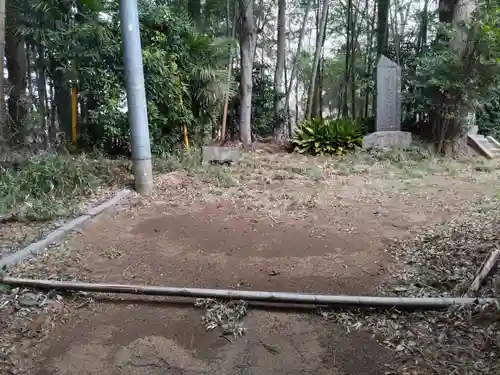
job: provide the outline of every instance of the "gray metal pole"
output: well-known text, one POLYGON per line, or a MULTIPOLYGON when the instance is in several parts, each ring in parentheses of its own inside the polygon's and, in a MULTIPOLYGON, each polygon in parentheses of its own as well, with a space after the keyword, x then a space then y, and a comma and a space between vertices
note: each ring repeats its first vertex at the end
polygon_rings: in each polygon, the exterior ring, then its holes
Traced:
POLYGON ((125 74, 128 109, 128 116, 130 124, 131 134, 132 157, 134 168, 135 186, 135 190, 140 194, 148 195, 152 193, 153 188, 151 154, 149 135, 146 98, 145 91, 138 13, 138 5, 137 0, 120 0, 120 16, 124 55, 125 74))

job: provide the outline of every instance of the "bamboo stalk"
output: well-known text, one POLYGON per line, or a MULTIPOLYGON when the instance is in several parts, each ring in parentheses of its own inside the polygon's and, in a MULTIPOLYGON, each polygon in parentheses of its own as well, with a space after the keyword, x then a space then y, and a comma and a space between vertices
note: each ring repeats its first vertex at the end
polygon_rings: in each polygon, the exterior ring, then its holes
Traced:
POLYGON ((486 278, 487 278, 497 261, 500 256, 500 249, 496 249, 491 252, 489 256, 483 263, 479 269, 473 281, 464 295, 464 297, 470 296, 478 291, 486 278))
POLYGON ((0 280, 3 284, 11 286, 58 290, 109 293, 118 293, 142 295, 199 298, 234 299, 240 299, 250 301, 285 303, 294 303, 318 305, 342 305, 376 307, 440 308, 444 308, 456 305, 470 305, 478 303, 487 303, 496 302, 495 298, 460 298, 438 297, 432 298, 388 297, 325 295, 294 293, 215 289, 178 288, 172 287, 137 285, 89 283, 62 281, 25 279, 21 278, 4 277, 0 280))

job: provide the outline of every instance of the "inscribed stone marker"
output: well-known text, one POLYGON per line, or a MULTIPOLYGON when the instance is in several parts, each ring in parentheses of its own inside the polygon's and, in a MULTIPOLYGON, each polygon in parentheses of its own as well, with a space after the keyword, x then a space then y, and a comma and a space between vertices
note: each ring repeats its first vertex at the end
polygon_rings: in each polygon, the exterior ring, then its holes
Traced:
POLYGON ((401 68, 394 62, 382 55, 377 66, 377 94, 376 101, 377 105, 376 112, 376 131, 400 131, 401 127, 401 68))

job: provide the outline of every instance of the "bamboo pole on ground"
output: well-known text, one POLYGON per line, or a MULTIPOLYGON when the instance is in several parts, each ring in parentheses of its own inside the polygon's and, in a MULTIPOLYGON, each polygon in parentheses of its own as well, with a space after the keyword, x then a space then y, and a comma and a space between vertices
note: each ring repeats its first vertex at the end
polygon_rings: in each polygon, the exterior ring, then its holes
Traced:
POLYGON ((472 295, 478 291, 483 283, 490 273, 498 260, 500 256, 500 249, 496 249, 491 252, 489 256, 483 263, 479 269, 473 281, 464 295, 466 297, 472 295))
POLYGON ((445 308, 456 305, 469 305, 496 302, 495 298, 476 299, 478 298, 425 297, 421 298, 399 297, 346 296, 275 292, 236 290, 184 288, 157 286, 113 284, 90 283, 48 280, 40 280, 6 277, 2 277, 0 283, 15 287, 26 287, 38 289, 43 289, 108 293, 115 293, 141 295, 178 297, 231 299, 264 302, 310 304, 315 305, 333 305, 379 307, 433 308, 445 308))

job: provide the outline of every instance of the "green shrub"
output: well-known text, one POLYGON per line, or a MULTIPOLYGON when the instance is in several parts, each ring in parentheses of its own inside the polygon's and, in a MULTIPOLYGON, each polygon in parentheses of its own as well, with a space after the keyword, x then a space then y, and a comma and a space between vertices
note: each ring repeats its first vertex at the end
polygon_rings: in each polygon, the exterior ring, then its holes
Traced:
POLYGON ((102 186, 122 182, 128 178, 128 172, 127 165, 123 165, 118 161, 110 161, 88 157, 84 155, 61 155, 45 153, 45 154, 27 156, 15 155, 11 157, 0 157, 0 211, 0 215, 15 215, 17 219, 34 220, 48 220, 60 217, 70 217, 78 214, 84 197, 90 196, 102 186))
POLYGON ((360 127, 354 122, 348 119, 342 119, 327 121, 317 118, 304 122, 298 127, 291 142, 292 142, 295 151, 299 153, 316 155, 321 154, 342 154, 348 151, 354 150, 362 144, 362 133, 360 127))
POLYGON ((370 116, 372 117, 363 118, 356 120, 359 125, 362 134, 367 134, 372 133, 376 131, 375 120, 375 116, 370 116))

